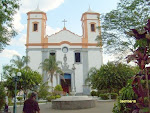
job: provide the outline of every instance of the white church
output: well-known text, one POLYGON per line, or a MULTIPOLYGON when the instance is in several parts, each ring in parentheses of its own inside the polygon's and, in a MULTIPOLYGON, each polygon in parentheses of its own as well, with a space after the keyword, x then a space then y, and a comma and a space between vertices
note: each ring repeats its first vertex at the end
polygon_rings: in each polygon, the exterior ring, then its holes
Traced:
POLYGON ((60 67, 64 73, 65 83, 60 76, 57 81, 55 75, 53 78, 53 85, 54 87, 58 84, 62 85, 63 90, 68 93, 75 92, 77 96, 78 95, 89 95, 91 90, 89 86, 85 84, 85 81, 88 76, 88 72, 92 66, 93 67, 100 68, 103 63, 103 57, 102 46, 98 47, 97 45, 97 41, 95 40, 97 36, 101 34, 101 31, 96 27, 100 26, 100 22, 98 18, 101 15, 98 13, 93 11, 89 8, 88 12, 83 13, 81 18, 82 32, 83 32, 82 36, 80 36, 72 32, 64 26, 64 28, 58 32, 50 36, 46 36, 46 25, 47 17, 46 13, 37 8, 36 10, 28 12, 27 15, 28 17, 27 22, 27 29, 26 50, 26 54, 30 57, 30 61, 28 65, 32 68, 31 69, 35 70, 39 72, 43 75, 44 75, 44 81, 46 81, 48 77, 47 76, 45 72, 40 68, 39 67, 40 63, 42 62, 51 55, 55 55, 56 59, 56 61, 61 61, 63 65, 60 65, 60 67))

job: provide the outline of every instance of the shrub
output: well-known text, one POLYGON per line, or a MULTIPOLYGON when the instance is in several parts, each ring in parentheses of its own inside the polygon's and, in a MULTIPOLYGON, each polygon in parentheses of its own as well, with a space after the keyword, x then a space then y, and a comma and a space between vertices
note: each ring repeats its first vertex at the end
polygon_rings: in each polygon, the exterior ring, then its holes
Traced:
POLYGON ((126 87, 122 88, 119 92, 119 97, 118 95, 117 100, 115 104, 114 105, 113 109, 113 113, 129 113, 129 112, 134 110, 136 107, 136 103, 120 103, 120 100, 136 100, 137 98, 137 96, 134 92, 132 88, 132 87, 131 83, 128 83, 126 87), (132 106, 134 107, 131 107, 132 106))
POLYGON ((91 96, 97 96, 97 92, 96 91, 92 91, 91 94, 91 96))
POLYGON ((55 99, 55 96, 49 96, 45 99, 49 102, 51 102, 51 100, 55 99))
POLYGON ((118 94, 116 93, 111 93, 111 99, 117 99, 118 94))
POLYGON ((17 100, 20 101, 24 98, 22 97, 17 97, 17 100))
POLYGON ((38 94, 38 98, 41 99, 46 99, 46 98, 49 94, 49 92, 50 86, 48 86, 48 82, 44 83, 42 83, 39 88, 38 94))
POLYGON ((48 95, 51 96, 54 94, 51 92, 49 92, 48 95))
POLYGON ((57 85, 56 87, 55 85, 54 91, 63 91, 63 90, 61 85, 57 85))
POLYGON ((101 94, 98 96, 102 98, 101 99, 105 100, 109 99, 108 94, 101 94))
POLYGON ((61 98, 61 96, 60 95, 56 95, 55 98, 61 98))
POLYGON ((108 93, 108 91, 106 90, 98 90, 98 93, 101 94, 108 93))
POLYGON ((98 90, 97 94, 98 98, 100 94, 104 94, 109 92, 106 90, 98 90))

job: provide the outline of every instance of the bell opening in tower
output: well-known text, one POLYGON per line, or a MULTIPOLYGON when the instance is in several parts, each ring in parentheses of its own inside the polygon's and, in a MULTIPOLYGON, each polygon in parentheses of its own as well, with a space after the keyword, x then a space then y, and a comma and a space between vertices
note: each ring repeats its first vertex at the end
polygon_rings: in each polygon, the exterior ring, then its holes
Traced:
POLYGON ((91 31, 94 32, 95 32, 95 24, 91 24, 91 31))
POLYGON ((34 24, 34 31, 37 31, 38 29, 38 24, 34 24))

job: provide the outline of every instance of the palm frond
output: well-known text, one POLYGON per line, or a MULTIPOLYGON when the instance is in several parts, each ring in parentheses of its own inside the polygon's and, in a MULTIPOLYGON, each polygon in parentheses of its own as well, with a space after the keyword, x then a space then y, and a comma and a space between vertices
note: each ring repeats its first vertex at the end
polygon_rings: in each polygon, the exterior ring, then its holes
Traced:
POLYGON ((63 73, 60 67, 57 66, 61 63, 60 61, 56 61, 56 60, 55 56, 48 56, 50 57, 46 59, 41 63, 40 64, 39 68, 41 68, 45 71, 47 72, 51 82, 53 82, 53 76, 57 74, 55 73, 62 74, 63 73))

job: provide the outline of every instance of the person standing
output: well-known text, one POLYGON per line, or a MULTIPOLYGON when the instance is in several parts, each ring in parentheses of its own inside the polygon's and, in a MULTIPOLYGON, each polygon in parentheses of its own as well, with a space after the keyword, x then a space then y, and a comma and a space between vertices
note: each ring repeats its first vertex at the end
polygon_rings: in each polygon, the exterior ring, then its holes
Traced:
POLYGON ((8 106, 5 102, 4 112, 7 113, 8 113, 8 106))
POLYGON ((33 92, 30 97, 30 98, 25 101, 24 104, 23 109, 23 113, 40 113, 40 109, 37 101, 36 100, 36 93, 33 92))

